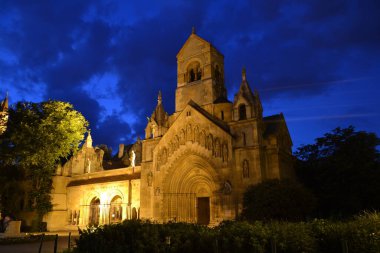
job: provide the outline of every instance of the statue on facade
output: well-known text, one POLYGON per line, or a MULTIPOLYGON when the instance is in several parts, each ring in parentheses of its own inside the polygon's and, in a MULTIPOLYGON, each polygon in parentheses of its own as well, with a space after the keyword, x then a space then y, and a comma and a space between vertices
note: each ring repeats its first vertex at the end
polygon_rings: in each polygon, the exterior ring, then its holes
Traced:
POLYGON ((88 164, 87 169, 87 173, 90 173, 91 171, 91 161, 88 157, 88 162, 87 166, 88 164))
POLYGON ((223 188, 223 190, 222 190, 224 194, 228 195, 232 193, 232 186, 230 181, 228 180, 227 179, 224 183, 223 188))
POLYGON ((136 155, 133 149, 131 152, 130 163, 131 161, 131 167, 134 168, 135 167, 135 163, 136 155))

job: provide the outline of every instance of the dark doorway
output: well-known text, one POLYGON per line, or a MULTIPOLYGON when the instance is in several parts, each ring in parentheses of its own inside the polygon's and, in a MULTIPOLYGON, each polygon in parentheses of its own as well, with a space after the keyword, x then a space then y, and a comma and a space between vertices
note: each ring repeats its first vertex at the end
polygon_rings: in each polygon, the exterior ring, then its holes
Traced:
POLYGON ((243 120, 247 119, 246 112, 246 108, 245 104, 240 104, 238 110, 239 108, 239 120, 243 120))
POLYGON ((210 201, 209 197, 201 197, 197 198, 197 223, 203 225, 208 225, 210 222, 210 201))

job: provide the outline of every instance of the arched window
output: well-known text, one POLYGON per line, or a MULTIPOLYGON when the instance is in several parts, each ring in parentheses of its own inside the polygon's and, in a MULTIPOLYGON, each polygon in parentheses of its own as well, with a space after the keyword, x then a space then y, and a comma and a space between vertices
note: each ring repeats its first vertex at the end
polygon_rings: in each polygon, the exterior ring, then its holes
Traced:
POLYGON ((202 72, 200 67, 200 63, 198 62, 193 62, 188 66, 187 71, 187 79, 189 83, 192 82, 196 81, 201 80, 202 76, 202 72))
POLYGON ((120 196, 116 196, 111 200, 110 207, 110 223, 117 223, 122 221, 122 200, 120 196))
POLYGON ((239 120, 245 120, 247 118, 246 115, 246 108, 245 104, 241 104, 238 109, 239 111, 239 120))
POLYGON ((96 197, 94 197, 90 203, 90 210, 89 223, 90 227, 92 225, 96 226, 99 225, 100 209, 100 199, 96 197))

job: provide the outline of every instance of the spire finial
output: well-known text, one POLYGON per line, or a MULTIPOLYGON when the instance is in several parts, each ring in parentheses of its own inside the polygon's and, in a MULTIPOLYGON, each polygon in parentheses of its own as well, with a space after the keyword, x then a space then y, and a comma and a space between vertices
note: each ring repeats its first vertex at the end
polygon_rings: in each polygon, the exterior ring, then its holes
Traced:
POLYGON ((192 34, 196 34, 195 26, 193 26, 192 29, 192 34))
POLYGON ((162 95, 161 90, 159 90, 158 97, 158 103, 160 104, 162 101, 162 95))
POLYGON ((242 80, 245 81, 246 81, 246 69, 247 68, 243 67, 242 72, 242 80))

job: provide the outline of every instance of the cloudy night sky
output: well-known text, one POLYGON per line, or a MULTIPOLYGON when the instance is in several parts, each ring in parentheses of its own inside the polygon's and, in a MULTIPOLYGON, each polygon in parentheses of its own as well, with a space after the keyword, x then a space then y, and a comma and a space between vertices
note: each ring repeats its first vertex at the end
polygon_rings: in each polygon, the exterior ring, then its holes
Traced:
POLYGON ((120 143, 131 143, 139 136, 143 137, 146 124, 157 102, 157 92, 162 89, 164 107, 170 114, 174 112, 174 99, 176 84, 176 55, 191 33, 191 27, 195 26, 197 34, 214 45, 225 57, 225 77, 229 100, 232 101, 241 81, 241 68, 245 66, 250 87, 259 91, 262 100, 265 116, 283 112, 294 144, 293 150, 303 144, 312 143, 314 139, 338 126, 345 127, 352 125, 361 130, 380 133, 380 1, 361 0, 259 1, 179 1, 104 1, 28 1, 0 0, 0 97, 4 98, 8 90, 11 105, 21 100, 38 102, 50 99, 68 101, 89 120, 95 144, 107 144, 115 148, 120 143))

